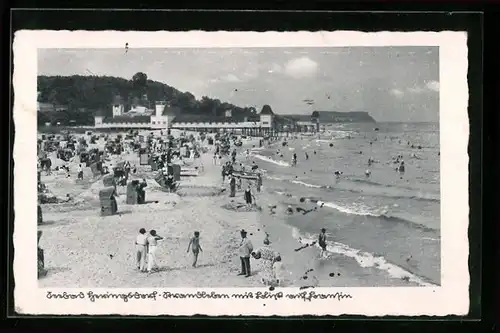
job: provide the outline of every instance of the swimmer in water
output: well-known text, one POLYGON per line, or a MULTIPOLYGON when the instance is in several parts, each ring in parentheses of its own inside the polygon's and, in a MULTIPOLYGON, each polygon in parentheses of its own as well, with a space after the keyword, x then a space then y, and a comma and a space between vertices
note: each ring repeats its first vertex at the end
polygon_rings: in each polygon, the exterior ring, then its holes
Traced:
POLYGON ((286 210, 286 214, 291 215, 293 214, 293 209, 291 205, 288 205, 287 209, 286 210))
POLYGON ((305 152, 305 159, 308 160, 309 158, 309 154, 308 156, 307 152, 305 152))
POLYGON ((340 176, 344 173, 340 171, 335 171, 334 173, 337 179, 340 179, 340 176))
POLYGON ((365 176, 368 178, 369 176, 370 178, 371 172, 368 168, 365 172, 365 176))
POLYGON ((293 155, 292 163, 295 167, 297 164, 297 155, 295 152, 293 155))

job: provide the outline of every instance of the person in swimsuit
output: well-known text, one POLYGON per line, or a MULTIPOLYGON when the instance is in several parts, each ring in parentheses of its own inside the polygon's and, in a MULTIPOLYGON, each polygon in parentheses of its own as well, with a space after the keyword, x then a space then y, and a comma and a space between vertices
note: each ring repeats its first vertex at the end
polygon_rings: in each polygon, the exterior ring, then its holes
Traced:
POLYGON ((235 197, 236 189, 236 178, 234 176, 230 176, 230 197, 235 197))
POLYGON ((318 244, 321 248, 322 249, 321 254, 322 257, 325 253, 327 249, 326 236, 326 229, 324 228, 322 228, 318 238, 318 244))
POLYGON ((253 196, 252 194, 250 184, 247 189, 245 191, 244 195, 245 201, 248 206, 251 206, 252 202, 252 198, 253 196))
POLYGON ((193 254, 193 262, 192 267, 196 267, 197 262, 198 258, 199 252, 203 252, 201 246, 199 242, 199 237, 200 233, 197 231, 194 232, 194 237, 192 237, 189 243, 187 251, 188 253, 191 247, 193 254))

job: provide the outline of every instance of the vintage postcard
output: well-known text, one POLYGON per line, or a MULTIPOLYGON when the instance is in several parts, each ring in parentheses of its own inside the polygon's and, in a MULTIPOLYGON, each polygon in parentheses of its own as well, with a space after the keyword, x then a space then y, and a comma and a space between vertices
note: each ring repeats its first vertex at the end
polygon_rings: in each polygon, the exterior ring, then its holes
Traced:
POLYGON ((467 36, 465 32, 245 32, 156 32, 18 31, 14 38, 15 206, 14 246, 15 308, 20 314, 223 315, 268 316, 361 314, 366 316, 467 314, 469 308, 468 231, 468 133, 467 36))

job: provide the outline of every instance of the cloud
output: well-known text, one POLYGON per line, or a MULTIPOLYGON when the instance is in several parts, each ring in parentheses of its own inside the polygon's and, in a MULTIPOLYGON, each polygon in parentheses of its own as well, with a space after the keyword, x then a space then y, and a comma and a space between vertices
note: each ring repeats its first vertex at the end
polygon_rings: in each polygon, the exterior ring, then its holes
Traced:
POLYGON ((398 97, 398 98, 403 96, 404 94, 404 92, 398 89, 391 89, 390 92, 393 96, 398 97))
POLYGON ((407 87, 407 92, 411 93, 412 94, 419 94, 427 92, 430 90, 430 91, 434 91, 438 92, 439 90, 439 82, 435 81, 430 81, 426 83, 424 87, 420 86, 416 86, 408 88, 407 87))
POLYGON ((270 66, 272 67, 268 70, 268 73, 272 74, 273 73, 278 73, 282 72, 283 69, 282 68, 279 64, 274 63, 270 66))
POLYGON ((236 75, 232 74, 228 74, 226 75, 221 77, 222 82, 223 81, 230 82, 241 82, 241 78, 240 80, 236 75))
POLYGON ((408 87, 407 91, 414 94, 418 94, 424 92, 424 89, 418 86, 413 87, 409 88, 408 87))
POLYGON ((247 64, 243 67, 242 71, 243 71, 242 77, 243 75, 244 80, 248 81, 249 80, 257 78, 259 75, 260 70, 259 69, 258 65, 255 64, 251 62, 247 64))
POLYGON ((285 73, 289 76, 296 78, 310 77, 316 74, 319 66, 316 62, 307 57, 302 57, 294 59, 287 62, 285 66, 285 73))
POLYGON ((438 81, 430 81, 426 83, 426 87, 431 90, 438 92, 439 92, 440 88, 440 85, 438 81))

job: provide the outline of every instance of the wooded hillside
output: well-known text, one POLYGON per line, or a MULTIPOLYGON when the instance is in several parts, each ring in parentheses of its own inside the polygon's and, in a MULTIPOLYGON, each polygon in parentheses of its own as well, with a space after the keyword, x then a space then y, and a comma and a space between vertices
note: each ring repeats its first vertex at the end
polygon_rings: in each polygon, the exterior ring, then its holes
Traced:
POLYGON ((161 100, 166 100, 173 106, 181 108, 183 114, 200 115, 208 115, 223 116, 226 109, 232 109, 233 116, 238 117, 251 116, 256 114, 256 110, 252 108, 244 108, 204 96, 198 101, 191 92, 182 92, 164 83, 148 80, 146 74, 138 72, 129 80, 123 78, 104 76, 38 76, 38 101, 67 107, 67 111, 46 111, 38 113, 38 123, 43 124, 47 122, 59 122, 63 125, 68 125, 72 119, 76 125, 93 125, 93 115, 98 111, 107 116, 111 116, 112 112, 111 106, 116 95, 121 96, 127 109, 133 104, 147 104, 149 100, 154 110, 154 101, 161 100), (147 95, 147 102, 143 97, 147 95))

